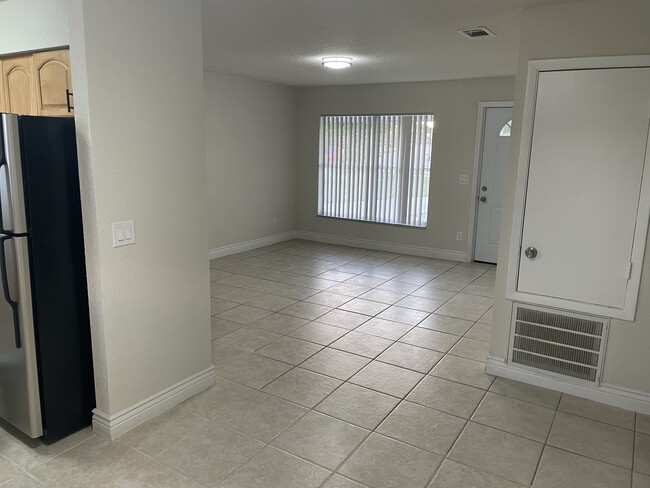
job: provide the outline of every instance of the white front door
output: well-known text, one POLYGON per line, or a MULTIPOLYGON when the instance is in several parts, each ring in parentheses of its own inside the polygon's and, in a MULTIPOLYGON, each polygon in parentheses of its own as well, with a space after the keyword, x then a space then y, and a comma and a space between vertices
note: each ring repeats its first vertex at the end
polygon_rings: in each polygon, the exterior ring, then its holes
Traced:
POLYGON ((475 260, 490 263, 497 263, 501 217, 505 185, 512 117, 512 108, 507 107, 486 109, 482 143, 478 211, 475 238, 475 260))

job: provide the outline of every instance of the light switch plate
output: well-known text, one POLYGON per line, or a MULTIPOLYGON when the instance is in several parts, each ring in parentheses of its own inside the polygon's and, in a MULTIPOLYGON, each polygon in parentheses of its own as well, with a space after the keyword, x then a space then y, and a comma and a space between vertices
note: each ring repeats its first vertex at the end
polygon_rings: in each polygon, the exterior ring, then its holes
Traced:
POLYGON ((469 176, 467 175, 460 175, 459 178, 459 184, 464 185, 468 185, 470 180, 469 176))
POLYGON ((135 242, 135 231, 134 220, 129 220, 131 221, 116 222, 112 224, 113 234, 113 247, 119 247, 136 243, 135 242))

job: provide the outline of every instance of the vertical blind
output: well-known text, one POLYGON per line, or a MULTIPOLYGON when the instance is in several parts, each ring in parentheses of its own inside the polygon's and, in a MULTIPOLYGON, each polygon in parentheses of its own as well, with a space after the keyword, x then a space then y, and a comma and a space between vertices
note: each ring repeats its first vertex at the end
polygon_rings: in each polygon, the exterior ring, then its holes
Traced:
POLYGON ((322 216, 424 227, 427 223, 434 115, 369 115, 365 116, 321 116, 320 142, 318 212, 322 216))

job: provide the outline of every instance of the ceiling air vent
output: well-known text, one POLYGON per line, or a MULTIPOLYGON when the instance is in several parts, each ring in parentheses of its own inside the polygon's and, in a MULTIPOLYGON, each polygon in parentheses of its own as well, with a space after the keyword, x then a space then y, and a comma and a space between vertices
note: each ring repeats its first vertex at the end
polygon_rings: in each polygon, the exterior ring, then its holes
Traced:
POLYGON ((497 37, 494 33, 485 27, 477 27, 459 30, 458 32, 470 39, 477 39, 491 37, 497 37))
POLYGON ((609 319, 515 303, 513 307, 509 357, 509 363, 522 369, 531 370, 555 377, 559 376, 599 385, 609 319))

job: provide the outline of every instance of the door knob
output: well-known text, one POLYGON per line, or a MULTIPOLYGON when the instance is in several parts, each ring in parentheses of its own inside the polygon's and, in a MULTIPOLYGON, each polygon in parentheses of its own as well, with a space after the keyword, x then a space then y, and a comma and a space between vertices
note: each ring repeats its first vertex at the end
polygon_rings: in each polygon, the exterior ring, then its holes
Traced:
POLYGON ((538 252, 536 248, 534 247, 527 247, 525 251, 525 256, 530 259, 534 259, 538 254, 538 252))
POLYGON ((487 199, 485 196, 481 196, 480 199, 480 200, 482 203, 486 203, 487 199))

